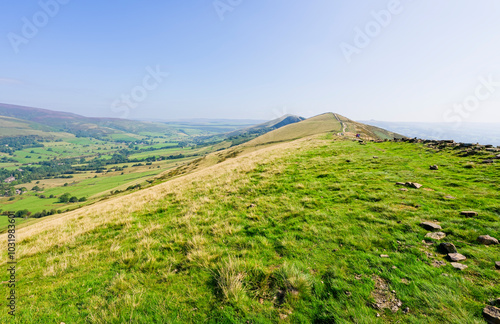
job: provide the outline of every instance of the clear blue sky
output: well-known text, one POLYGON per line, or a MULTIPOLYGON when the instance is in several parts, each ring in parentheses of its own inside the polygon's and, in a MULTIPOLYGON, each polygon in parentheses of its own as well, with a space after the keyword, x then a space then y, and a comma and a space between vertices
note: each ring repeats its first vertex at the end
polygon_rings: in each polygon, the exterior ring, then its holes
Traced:
MULTIPOLYGON (((128 109, 128 118, 239 118, 270 119, 285 112, 309 116, 332 110, 354 119, 372 119, 392 121, 451 121, 458 116, 466 121, 500 122, 500 80, 500 2, 496 0, 420 0, 382 1, 322 0, 302 1, 280 0, 219 0, 219 14, 212 0, 168 1, 87 1, 65 0, 53 17, 43 13, 39 0, 1 1, 0 10, 0 102, 74 112, 89 116, 123 117, 123 111, 113 106, 120 97, 143 85, 148 66, 168 73, 168 77, 156 83, 149 77, 147 94, 137 92, 133 108, 128 109), (460 112, 453 107, 472 96, 479 102, 468 111, 460 112), (365 29, 372 27, 368 41, 355 42, 356 28, 365 29), (391 8, 390 19, 377 23, 372 13, 391 8), (480 77, 494 81, 489 90, 485 88, 475 91, 481 84, 480 77), (347 44, 356 50, 347 61, 342 49, 347 44), (26 21, 40 24, 37 33, 25 28, 26 21)), ((49 3, 57 0, 41 0, 49 3)))

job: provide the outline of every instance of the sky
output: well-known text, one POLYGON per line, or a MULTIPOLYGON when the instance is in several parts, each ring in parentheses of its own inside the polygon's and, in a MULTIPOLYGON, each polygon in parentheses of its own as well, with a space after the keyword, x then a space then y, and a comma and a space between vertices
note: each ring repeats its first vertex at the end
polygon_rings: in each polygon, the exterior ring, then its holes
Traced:
POLYGON ((87 116, 145 119, 211 118, 272 119, 288 113, 308 117, 331 111, 356 120, 447 122, 500 122, 500 2, 496 0, 471 1, 467 0, 316 0, 304 1, 282 0, 174 0, 168 1, 25 0, 21 1, 3 1, 0 5, 0 102, 78 113, 87 116))

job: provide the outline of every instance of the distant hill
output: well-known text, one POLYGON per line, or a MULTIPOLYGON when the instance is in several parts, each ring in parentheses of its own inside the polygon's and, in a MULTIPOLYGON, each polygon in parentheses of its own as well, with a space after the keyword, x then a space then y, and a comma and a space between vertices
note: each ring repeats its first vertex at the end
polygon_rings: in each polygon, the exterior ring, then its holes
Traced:
POLYGON ((313 135, 329 132, 334 132, 342 136, 354 136, 359 133, 364 139, 392 139, 395 137, 400 138, 405 136, 379 128, 359 123, 337 114, 329 112, 307 119, 280 128, 267 133, 246 144, 249 145, 255 145, 288 141, 313 135))
POLYGON ((305 120, 305 118, 303 117, 292 115, 285 115, 281 117, 267 122, 256 125, 235 131, 226 135, 229 137, 245 135, 263 134, 276 129, 305 120))
MULTIPOLYGON (((261 135, 250 140, 241 141, 240 145, 233 145, 239 141, 234 141, 230 148, 219 152, 215 152, 182 166, 175 170, 166 173, 161 177, 164 179, 181 174, 187 174, 222 162, 250 152, 258 150, 264 146, 270 146, 285 142, 290 142, 299 139, 322 134, 333 133, 337 137, 347 139, 354 139, 358 133, 363 140, 380 140, 398 138, 405 138, 402 135, 376 127, 367 125, 353 121, 341 115, 330 112, 306 119, 300 117, 288 115, 276 120, 246 129, 247 131, 265 129, 267 124, 267 131, 261 135), (277 127, 287 122, 294 122, 272 130, 272 127, 277 127)), ((225 135, 230 139, 239 136, 243 138, 249 136, 241 130, 242 133, 236 132, 225 135)))
POLYGON ((114 134, 126 133, 137 134, 147 132, 165 133, 170 135, 177 132, 175 129, 164 124, 148 122, 143 122, 114 118, 98 118, 86 117, 71 113, 55 111, 44 109, 6 104, 0 104, 0 113, 2 125, 4 129, 0 136, 13 135, 20 129, 25 129, 30 132, 34 131, 53 132, 64 132, 83 137, 94 137, 98 138, 114 134))

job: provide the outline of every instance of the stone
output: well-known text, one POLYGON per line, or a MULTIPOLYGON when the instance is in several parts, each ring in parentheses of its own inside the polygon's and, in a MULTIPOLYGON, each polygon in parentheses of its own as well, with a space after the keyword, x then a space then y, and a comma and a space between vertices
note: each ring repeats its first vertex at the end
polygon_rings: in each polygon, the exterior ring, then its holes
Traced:
POLYGON ((402 191, 406 191, 405 192, 409 190, 406 188, 401 188, 398 190, 402 191))
POLYGON ((450 263, 453 268, 460 270, 466 270, 464 269, 469 268, 465 265, 460 263, 454 262, 452 262, 450 263))
POLYGON ((446 264, 447 263, 443 261, 433 260, 432 266, 438 268, 442 266, 445 266, 446 264))
POLYGON ((457 198, 450 195, 448 195, 443 198, 448 199, 455 199, 457 198))
POLYGON ((496 261, 495 264, 495 268, 499 270, 500 270, 500 261, 496 261))
POLYGON ((500 298, 496 298, 498 299, 492 300, 488 303, 493 306, 500 306, 500 298))
POLYGON ((431 238, 436 240, 440 240, 446 237, 446 234, 442 232, 431 232, 426 234, 425 237, 431 238))
POLYGON ((451 261, 456 262, 463 261, 467 259, 465 256, 459 253, 449 253, 448 256, 451 261))
POLYGON ((478 213, 474 211, 462 211, 460 214, 463 216, 469 217, 473 217, 478 216, 478 213))
POLYGON ((382 258, 389 258, 389 255, 383 254, 379 256, 382 258))
POLYGON ((495 159, 500 159, 500 154, 498 155, 496 155, 495 159))
POLYGON ((253 208, 257 207, 257 205, 252 203, 253 204, 251 204, 246 208, 253 208))
POLYGON ((422 187, 422 185, 418 183, 410 182, 406 182, 406 184, 405 185, 412 188, 418 189, 422 187))
POLYGON ((407 308, 404 308, 402 312, 405 314, 409 313, 410 312, 410 308, 409 307, 405 307, 407 308))
POLYGON ((483 310, 483 316, 487 323, 494 324, 500 324, 500 308, 498 308, 494 306, 486 306, 483 310))
POLYGON ((483 163, 488 164, 494 163, 494 160, 490 159, 485 159, 487 160, 483 160, 483 163))
POLYGON ((402 182, 396 182, 396 185, 402 185, 403 186, 407 184, 403 182, 402 182))
POLYGON ((438 170, 439 169, 438 165, 432 165, 431 167, 430 165, 430 170, 438 170))
POLYGON ((446 242, 439 244, 439 249, 444 252, 448 254, 451 253, 456 253, 458 252, 456 248, 453 243, 446 242))
POLYGON ((443 228, 439 225, 431 222, 424 222, 420 223, 420 226, 427 230, 432 231, 436 230, 440 230, 443 228))
POLYGON ((499 244, 499 243, 498 239, 495 238, 488 235, 481 235, 483 236, 479 236, 477 240, 478 240, 479 243, 486 245, 494 245, 499 244))
POLYGON ((390 309, 393 313, 397 312, 402 305, 402 302, 396 298, 395 294, 389 289, 389 285, 381 277, 375 276, 372 278, 375 283, 375 288, 371 294, 375 302, 371 305, 376 309, 381 310, 386 309, 390 309))

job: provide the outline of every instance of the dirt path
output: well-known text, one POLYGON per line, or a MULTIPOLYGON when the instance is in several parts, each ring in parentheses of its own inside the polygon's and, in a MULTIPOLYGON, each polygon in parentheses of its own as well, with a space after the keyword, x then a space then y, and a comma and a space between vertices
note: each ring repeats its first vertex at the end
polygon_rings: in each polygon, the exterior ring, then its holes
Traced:
POLYGON ((342 133, 344 133, 345 135, 346 131, 346 126, 340 119, 337 115, 337 114, 334 113, 333 115, 334 115, 337 120, 338 120, 341 125, 342 133))

